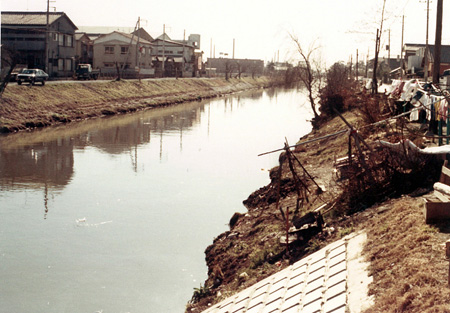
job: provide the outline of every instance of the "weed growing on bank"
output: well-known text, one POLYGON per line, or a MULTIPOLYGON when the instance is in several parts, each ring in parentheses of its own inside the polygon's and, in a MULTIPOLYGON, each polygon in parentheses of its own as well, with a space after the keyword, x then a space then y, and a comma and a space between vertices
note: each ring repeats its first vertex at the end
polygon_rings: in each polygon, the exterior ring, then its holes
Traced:
POLYGON ((379 140, 395 142, 406 138, 421 146, 425 143, 423 132, 403 118, 374 125, 392 116, 388 100, 384 95, 370 95, 354 82, 343 81, 349 84, 322 91, 320 103, 321 117, 313 122, 316 126, 311 133, 300 139, 299 143, 307 142, 296 147, 293 152, 313 178, 302 177, 303 169, 297 164, 293 169, 286 164, 280 170, 279 166, 270 171, 271 183, 254 192, 244 203, 248 209, 248 214, 241 216, 230 231, 219 236, 206 251, 206 257, 210 272, 206 284, 212 288, 212 295, 197 303, 191 303, 187 310, 196 309, 200 311, 234 293, 241 290, 334 241, 356 231, 364 230, 370 238, 363 251, 370 263, 370 272, 374 279, 369 292, 375 296, 375 306, 366 312, 448 312, 449 290, 446 283, 448 263, 444 258, 442 245, 450 236, 448 227, 432 227, 425 224, 423 213, 423 198, 412 195, 427 193, 439 176, 442 160, 433 156, 420 156, 382 148, 379 144, 379 140), (306 242, 292 242, 287 249, 280 239, 286 235, 286 216, 279 211, 289 212, 289 227, 294 219, 314 210, 325 203, 323 218, 326 224, 323 231, 306 242), (308 201, 303 201, 300 210, 295 210, 299 195, 295 181, 294 170, 309 189, 308 201), (347 158, 346 168, 337 168, 337 160, 347 158), (353 127, 354 131, 342 132, 350 129, 343 119, 353 127), (324 192, 317 193, 317 183, 324 192), (219 270, 223 274, 221 279, 217 279, 219 270), (325 137, 334 133, 340 133, 333 137, 325 137), (363 144, 362 139, 367 143, 370 149, 363 144))

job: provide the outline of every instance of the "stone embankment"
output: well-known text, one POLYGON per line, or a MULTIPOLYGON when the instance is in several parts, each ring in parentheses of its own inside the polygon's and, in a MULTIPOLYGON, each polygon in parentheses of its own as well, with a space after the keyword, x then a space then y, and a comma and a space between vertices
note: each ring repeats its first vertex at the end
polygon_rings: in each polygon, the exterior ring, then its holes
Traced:
POLYGON ((235 92, 257 88, 264 88, 276 84, 267 77, 249 78, 226 80, 222 78, 153 79, 149 80, 118 81, 72 82, 30 86, 9 84, 0 99, 0 132, 6 133, 80 120, 108 115, 121 114, 140 110, 215 97, 235 92))

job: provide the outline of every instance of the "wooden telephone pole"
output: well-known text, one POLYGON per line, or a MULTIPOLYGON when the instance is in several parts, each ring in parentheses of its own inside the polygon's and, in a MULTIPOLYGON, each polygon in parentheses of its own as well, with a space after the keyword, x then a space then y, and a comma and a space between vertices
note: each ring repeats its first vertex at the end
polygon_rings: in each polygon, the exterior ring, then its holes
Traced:
POLYGON ((426 83, 428 80, 428 74, 429 60, 428 55, 429 47, 428 42, 429 24, 429 0, 427 0, 427 15, 426 34, 426 42, 425 53, 424 75, 424 79, 426 83))
POLYGON ((46 20, 45 39, 45 59, 44 64, 45 68, 45 72, 49 74, 49 61, 48 63, 49 55, 49 37, 48 39, 49 33, 49 14, 50 4, 50 0, 47 0, 46 20))
POLYGON ((439 83, 440 70, 441 56, 441 47, 442 31, 442 27, 443 5, 443 0, 438 0, 437 7, 436 30, 435 42, 434 59, 433 74, 433 78, 432 82, 435 84, 439 83))

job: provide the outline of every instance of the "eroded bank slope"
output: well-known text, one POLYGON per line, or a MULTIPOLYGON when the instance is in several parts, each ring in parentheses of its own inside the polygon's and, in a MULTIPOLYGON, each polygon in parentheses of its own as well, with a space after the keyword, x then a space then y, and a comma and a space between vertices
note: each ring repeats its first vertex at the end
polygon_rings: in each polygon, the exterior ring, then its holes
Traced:
POLYGON ((210 98, 230 93, 256 88, 269 87, 274 83, 267 77, 249 78, 227 80, 219 78, 162 79, 135 81, 111 81, 105 82, 101 81, 81 83, 75 82, 31 86, 25 85, 9 85, 0 99, 0 132, 10 132, 68 122, 89 118, 123 113, 206 98, 210 98))
MULTIPOLYGON (((433 184, 439 177, 442 160, 431 157, 417 158, 405 154, 403 150, 399 153, 381 148, 378 143, 380 139, 393 142, 405 137, 423 147, 430 146, 434 143, 423 135, 426 131, 420 123, 411 123, 404 117, 375 124, 367 116, 377 110, 365 110, 372 101, 382 108, 388 103, 385 96, 373 97, 355 90, 347 111, 341 114, 358 132, 372 150, 367 156, 366 168, 355 158, 341 171, 337 168, 338 160, 357 150, 346 125, 340 117, 332 118, 299 140, 304 143, 291 151, 294 157, 289 158, 287 152, 280 153, 280 166, 276 167, 270 171, 271 182, 253 193, 243 202, 249 211, 235 214, 230 220, 230 229, 214 239, 211 245, 206 248, 205 257, 208 268, 208 277, 204 284, 194 290, 193 298, 186 308, 186 312, 200 312, 271 275, 313 252, 355 231, 364 231, 368 238, 362 255, 369 264, 368 271, 373 280, 369 287, 369 295, 374 297, 374 305, 364 312, 449 312, 450 295, 448 281, 448 262, 444 256, 444 243, 450 239, 450 224, 446 221, 430 225, 426 224, 423 212, 424 201, 422 196, 431 192, 433 184), (319 208, 324 204, 328 205, 320 212, 324 223, 317 232, 319 220, 302 224, 298 222, 310 212, 319 208), (291 232, 294 225, 298 235, 291 239, 288 247, 285 243, 287 229, 291 232), (299 198, 301 205, 298 213, 296 208, 299 198), (296 222, 303 225, 298 229, 296 222)), ((387 117, 385 110, 379 109, 378 121, 387 117)))

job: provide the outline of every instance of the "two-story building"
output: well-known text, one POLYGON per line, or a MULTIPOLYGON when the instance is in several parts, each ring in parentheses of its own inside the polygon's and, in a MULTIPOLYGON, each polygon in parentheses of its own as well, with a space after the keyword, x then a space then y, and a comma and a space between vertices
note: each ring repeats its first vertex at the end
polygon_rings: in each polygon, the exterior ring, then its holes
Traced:
POLYGON ((94 40, 93 49, 93 67, 100 70, 102 74, 112 74, 117 73, 118 67, 124 76, 130 76, 134 77, 138 74, 145 76, 153 76, 154 72, 152 65, 152 43, 138 36, 138 35, 115 31, 111 33, 102 35, 94 40))
POLYGON ((166 34, 162 34, 153 41, 153 49, 152 53, 153 57, 153 62, 157 76, 182 77, 196 77, 201 69, 201 53, 197 53, 195 49, 200 49, 200 34, 190 34, 187 40, 173 40, 166 34))
POLYGON ((75 44, 75 32, 77 28, 67 15, 62 12, 11 12, 1 12, 1 41, 3 45, 15 53, 16 59, 16 63, 25 65, 29 68, 39 68, 45 70, 51 77, 64 77, 71 76, 74 70, 75 44))
POLYGON ((78 32, 75 35, 75 67, 79 64, 91 64, 92 66, 93 60, 93 41, 86 33, 78 32))

